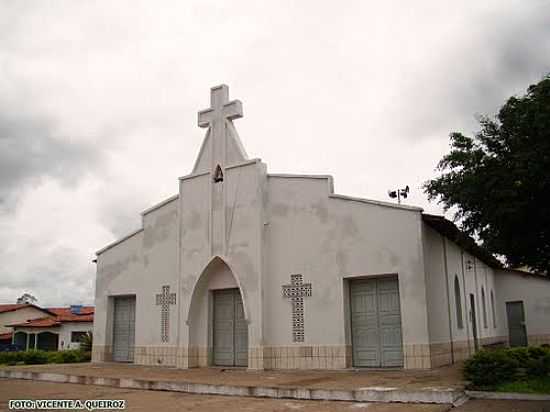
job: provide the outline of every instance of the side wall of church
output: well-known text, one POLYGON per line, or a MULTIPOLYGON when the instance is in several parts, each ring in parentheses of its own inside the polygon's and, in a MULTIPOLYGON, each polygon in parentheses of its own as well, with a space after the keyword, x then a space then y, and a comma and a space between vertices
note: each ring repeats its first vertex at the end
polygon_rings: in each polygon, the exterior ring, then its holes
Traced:
POLYGON ((161 307, 156 305, 156 294, 162 293, 162 286, 170 286, 170 293, 177 292, 177 242, 178 236, 177 213, 178 200, 175 199, 157 208, 151 209, 143 215, 143 229, 126 239, 99 253, 97 263, 94 335, 93 360, 98 361, 110 360, 112 356, 114 297, 134 295, 136 299, 135 328, 135 341, 134 362, 138 364, 176 365, 177 327, 178 317, 177 304, 169 306, 168 342, 161 342, 161 307))
POLYGON ((529 345, 550 344, 550 280, 530 275, 524 275, 516 271, 498 270, 496 277, 496 285, 499 296, 498 303, 497 312, 502 320, 501 324, 507 323, 506 302, 513 302, 522 301, 524 306, 526 332, 529 345))
POLYGON ((473 331, 473 313, 475 312, 478 343, 480 347, 488 344, 503 343, 507 341, 504 320, 496 309, 498 298, 494 270, 450 240, 445 238, 424 223, 423 230, 424 253, 427 282, 428 308, 430 347, 433 368, 465 359, 473 354, 475 346, 473 331), (471 306, 470 294, 474 294, 474 311, 471 306), (457 293, 460 297, 460 303, 456 300, 457 293), (455 289, 458 280, 458 290, 455 289), (447 263, 445 268, 445 258, 447 263))
POLYGON ((377 204, 332 194, 332 183, 329 177, 269 175, 268 180, 268 202, 265 231, 266 240, 265 311, 265 367, 282 368, 343 368, 352 366, 352 356, 349 305, 349 280, 356 278, 397 274, 399 282, 404 360, 405 368, 429 368, 430 364, 423 253, 421 239, 420 209, 409 209, 377 204), (282 295, 282 285, 290 284, 290 274, 302 274, 304 283, 312 283, 312 296, 304 298, 304 325, 305 339, 303 343, 293 343, 291 302, 282 295))

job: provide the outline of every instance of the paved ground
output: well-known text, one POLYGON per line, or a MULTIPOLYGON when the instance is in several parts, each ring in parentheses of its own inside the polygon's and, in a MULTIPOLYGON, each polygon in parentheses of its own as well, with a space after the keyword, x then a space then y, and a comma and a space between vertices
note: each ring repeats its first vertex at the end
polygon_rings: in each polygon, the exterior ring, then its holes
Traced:
MULTIPOLYGON (((287 411, 312 412, 360 411, 377 412, 444 412, 450 410, 450 405, 433 405, 389 404, 282 400, 196 395, 167 392, 117 389, 90 385, 66 384, 0 379, 0 412, 8 411, 7 407, 9 399, 125 399, 127 403, 126 411, 135 412, 160 410, 164 412, 188 411, 201 412, 222 410, 226 412, 283 412, 287 411)), ((462 412, 550 412, 550 402, 520 401, 473 400, 451 411, 462 412)))
POLYGON ((332 371, 310 370, 265 371, 257 372, 240 369, 206 368, 196 368, 186 370, 162 367, 152 367, 115 363, 91 364, 80 364, 36 365, 9 367, 5 369, 11 369, 38 372, 67 373, 74 375, 161 380, 211 384, 221 384, 241 386, 294 387, 304 387, 312 389, 351 389, 369 387, 385 387, 415 389, 440 387, 462 389, 461 364, 429 370, 360 370, 332 371))
POLYGON ((89 385, 69 384, 4 379, 0 379, 0 412, 8 411, 8 400, 13 399, 124 399, 128 402, 126 411, 136 412, 145 411, 177 412, 182 411, 205 412, 215 411, 232 412, 282 412, 287 411, 314 412, 361 411, 365 410, 371 412, 444 412, 450 409, 448 405, 425 405, 360 403, 317 401, 299 401, 198 395, 168 392, 119 389, 89 385))

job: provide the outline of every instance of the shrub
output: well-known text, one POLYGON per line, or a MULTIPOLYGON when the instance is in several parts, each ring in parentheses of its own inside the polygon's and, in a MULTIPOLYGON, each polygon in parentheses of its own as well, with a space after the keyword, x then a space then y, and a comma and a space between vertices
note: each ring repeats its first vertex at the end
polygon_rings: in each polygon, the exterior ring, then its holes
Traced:
POLYGON ((471 382, 471 386, 480 389, 486 389, 493 388, 500 384, 513 381, 515 379, 523 380, 535 377, 543 377, 550 376, 550 347, 539 346, 541 347, 523 347, 517 348, 497 349, 489 351, 485 350, 480 351, 464 363, 464 377, 471 382))
POLYGON ((3 364, 14 365, 18 362, 24 361, 23 360, 23 356, 24 352, 0 352, 0 364, 3 364))
POLYGON ((81 352, 78 350, 65 350, 58 353, 61 355, 62 363, 76 363, 81 361, 81 352))
POLYGON ((550 376, 550 352, 542 353, 542 356, 535 358, 530 359, 527 363, 526 368, 526 373, 527 377, 543 377, 550 376))
POLYGON ((38 350, 29 350, 31 351, 23 352, 23 360, 25 364, 43 364, 48 363, 48 356, 46 352, 38 350))
POLYGON ((63 363, 68 363, 87 362, 91 360, 91 352, 77 349, 76 350, 54 351, 50 351, 34 350, 18 352, 0 352, 0 364, 14 365, 20 362, 27 364, 63 363))
POLYGON ((491 351, 481 350, 465 362, 464 367, 464 375, 466 379, 470 381, 472 385, 478 388, 491 387, 498 384, 512 380, 516 376, 518 365, 518 361, 505 350, 493 350, 491 351))
POLYGON ((63 360, 61 352, 60 352, 54 351, 56 352, 47 352, 48 362, 49 363, 63 363, 63 360))
POLYGON ((509 348, 505 350, 506 354, 517 361, 520 367, 525 366, 527 363, 531 358, 529 350, 527 347, 516 347, 514 348, 509 348))

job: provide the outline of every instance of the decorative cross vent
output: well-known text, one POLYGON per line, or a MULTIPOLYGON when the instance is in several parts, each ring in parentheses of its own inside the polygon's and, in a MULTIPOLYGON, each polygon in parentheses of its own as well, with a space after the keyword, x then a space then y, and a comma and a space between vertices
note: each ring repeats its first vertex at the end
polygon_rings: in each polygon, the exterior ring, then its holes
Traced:
POLYGON ((161 342, 169 342, 169 305, 176 304, 176 293, 169 293, 170 286, 166 285, 167 286, 162 286, 162 294, 156 294, 156 305, 161 307, 161 342))
POLYGON ((303 284, 303 278, 301 274, 294 274, 290 276, 291 280, 290 285, 283 285, 282 288, 283 296, 290 299, 292 306, 292 320, 293 342, 304 342, 304 297, 310 297, 312 294, 312 290, 311 283, 303 284))

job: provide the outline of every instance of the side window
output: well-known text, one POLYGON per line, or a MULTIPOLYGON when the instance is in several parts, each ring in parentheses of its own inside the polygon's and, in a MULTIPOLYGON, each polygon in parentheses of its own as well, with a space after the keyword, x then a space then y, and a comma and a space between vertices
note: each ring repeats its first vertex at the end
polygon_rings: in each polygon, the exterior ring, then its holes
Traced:
POLYGON ((497 326, 497 315, 495 309, 495 296, 493 293, 493 291, 491 291, 491 312, 493 312, 493 328, 496 328, 497 326))
POLYGON ((487 316, 486 299, 485 294, 483 286, 481 290, 482 302, 483 318, 484 328, 486 328, 488 327, 487 320, 487 316))
POLYGON ((78 331, 75 331, 71 332, 71 342, 74 343, 80 343, 82 337, 85 336, 86 336, 87 332, 78 331))
POLYGON ((456 276, 455 274, 454 284, 455 302, 456 307, 456 311, 457 325, 459 329, 463 329, 464 325, 463 324, 463 318, 462 307, 461 296, 460 285, 457 274, 456 276))

